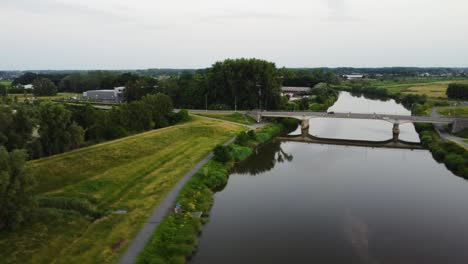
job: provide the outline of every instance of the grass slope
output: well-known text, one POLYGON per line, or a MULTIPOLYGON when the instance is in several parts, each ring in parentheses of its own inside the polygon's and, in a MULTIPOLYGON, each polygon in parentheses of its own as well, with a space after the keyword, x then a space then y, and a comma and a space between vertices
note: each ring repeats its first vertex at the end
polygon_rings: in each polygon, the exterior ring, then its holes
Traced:
POLYGON ((62 205, 61 209, 53 208, 36 210, 21 230, 9 233, 0 233, 0 259, 5 263, 112 263, 116 262, 149 215, 155 205, 159 203, 173 186, 177 182, 216 145, 226 141, 245 128, 232 124, 198 118, 194 120, 184 124, 153 131, 31 162, 28 165, 38 179, 37 194, 44 199, 53 200, 62 205), (71 210, 69 209, 89 207, 102 213, 103 217, 95 219, 84 214, 84 210, 71 210), (114 214, 117 209, 127 210, 127 214, 114 214))
POLYGON ((256 121, 251 117, 250 116, 239 113, 227 114, 222 114, 204 113, 200 113, 196 115, 198 115, 213 118, 225 120, 238 123, 250 125, 256 123, 256 121))

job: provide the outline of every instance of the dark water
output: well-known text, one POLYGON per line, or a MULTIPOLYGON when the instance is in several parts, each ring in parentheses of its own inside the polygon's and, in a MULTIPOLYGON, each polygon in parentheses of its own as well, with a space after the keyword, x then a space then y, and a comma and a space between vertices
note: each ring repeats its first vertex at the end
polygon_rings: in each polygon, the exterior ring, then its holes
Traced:
MULTIPOLYGON (((190 263, 422 263, 468 263, 468 185, 466 181, 454 175, 434 160, 429 152, 391 149, 379 149, 287 142, 276 140, 264 146, 250 159, 237 166, 224 190, 216 194, 209 223, 204 227, 197 253, 190 263)), ((368 137, 390 137, 390 132, 379 131, 379 123, 367 124, 371 129, 356 135, 356 128, 347 131, 339 124, 323 121, 313 129, 314 119, 311 123, 311 132, 329 133, 353 138, 368 137)), ((362 125, 360 121, 346 125, 362 125)), ((407 136, 412 136, 410 125, 407 136)), ((340 106, 340 100, 334 107, 340 106)))

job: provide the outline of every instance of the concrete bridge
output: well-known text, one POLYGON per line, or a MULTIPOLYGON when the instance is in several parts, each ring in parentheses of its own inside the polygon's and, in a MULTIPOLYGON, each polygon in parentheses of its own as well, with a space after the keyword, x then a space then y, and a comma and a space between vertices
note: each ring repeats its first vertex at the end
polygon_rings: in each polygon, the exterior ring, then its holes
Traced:
POLYGON ((313 118, 322 118, 345 119, 381 120, 389 122, 393 124, 392 132, 393 134, 393 142, 396 143, 399 141, 399 125, 407 123, 421 123, 444 124, 452 124, 452 132, 456 133, 468 127, 468 118, 462 117, 419 116, 398 115, 384 114, 377 114, 351 113, 317 112, 295 112, 273 111, 252 111, 247 113, 258 121, 259 121, 263 118, 276 118, 280 117, 293 118, 301 120, 301 127, 303 136, 308 136, 309 120, 313 118))
MULTIPOLYGON (((254 118, 258 123, 264 118, 294 118, 301 121, 301 126, 304 136, 308 133, 309 125, 309 120, 313 118, 349 119, 376 120, 380 120, 389 122, 393 124, 392 132, 393 134, 393 142, 398 142, 399 130, 399 125, 407 123, 424 123, 441 124, 443 125, 448 124, 452 125, 452 132, 456 133, 468 127, 468 118, 464 117, 452 117, 430 116, 414 116, 402 115, 380 114, 376 113, 372 114, 356 113, 311 112, 303 111, 305 112, 281 111, 261 111, 254 110, 250 111, 237 111, 240 113, 246 114, 254 118)), ((199 110, 189 110, 190 113, 212 113, 225 114, 234 113, 233 111, 199 110)))

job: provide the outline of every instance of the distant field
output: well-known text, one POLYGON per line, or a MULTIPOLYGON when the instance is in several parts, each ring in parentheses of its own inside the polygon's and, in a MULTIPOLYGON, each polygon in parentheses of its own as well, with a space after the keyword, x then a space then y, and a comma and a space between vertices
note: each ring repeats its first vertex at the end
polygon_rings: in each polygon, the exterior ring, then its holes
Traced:
MULTIPOLYGON (((39 100, 41 100, 45 101, 58 99, 67 98, 75 96, 79 96, 82 94, 72 93, 57 93, 57 95, 53 96, 45 96, 35 97, 39 100)), ((31 99, 33 96, 32 94, 28 93, 26 94, 9 94, 9 97, 13 97, 11 98, 17 97, 19 102, 24 102, 26 99, 31 100, 31 99)))
POLYGON ((227 114, 223 114, 203 113, 199 113, 201 114, 197 114, 197 115, 214 118, 240 123, 250 125, 256 123, 256 122, 252 117, 239 113, 227 114))
POLYGON ((468 83, 468 80, 451 80, 447 81, 425 82, 414 83, 410 83, 392 84, 379 86, 388 89, 392 93, 399 93, 397 92, 406 93, 417 94, 422 95, 426 95, 429 97, 439 97, 446 98, 445 92, 447 88, 450 83, 468 83))
POLYGON ((461 107, 437 107, 437 110, 439 114, 446 116, 468 116, 468 106, 463 106, 461 107))
POLYGON ((148 217, 153 207, 159 203, 176 182, 211 150, 216 145, 226 141, 244 128, 234 124, 194 117, 193 121, 180 125, 152 131, 129 137, 30 162, 27 164, 38 180, 37 193, 49 199, 68 200, 73 199, 90 203, 94 209, 105 213, 104 217, 94 220, 78 210, 60 210, 55 208, 47 210, 40 210, 40 217, 32 217, 22 229, 15 233, 0 233, 0 262, 13 263, 115 263, 148 217), (123 214, 112 213, 118 209, 128 211, 123 214))
POLYGON ((8 80, 0 80, 0 84, 2 84, 7 86, 11 86, 11 84, 12 82, 8 80))

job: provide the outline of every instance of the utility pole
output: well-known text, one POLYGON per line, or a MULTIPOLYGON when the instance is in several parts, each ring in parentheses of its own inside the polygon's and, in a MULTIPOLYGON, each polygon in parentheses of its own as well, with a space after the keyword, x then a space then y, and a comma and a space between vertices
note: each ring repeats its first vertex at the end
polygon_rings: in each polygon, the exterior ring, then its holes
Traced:
POLYGON ((207 93, 205 96, 205 103, 206 113, 208 110, 207 97, 207 93))
POLYGON ((235 112, 237 112, 237 96, 235 96, 235 112))

